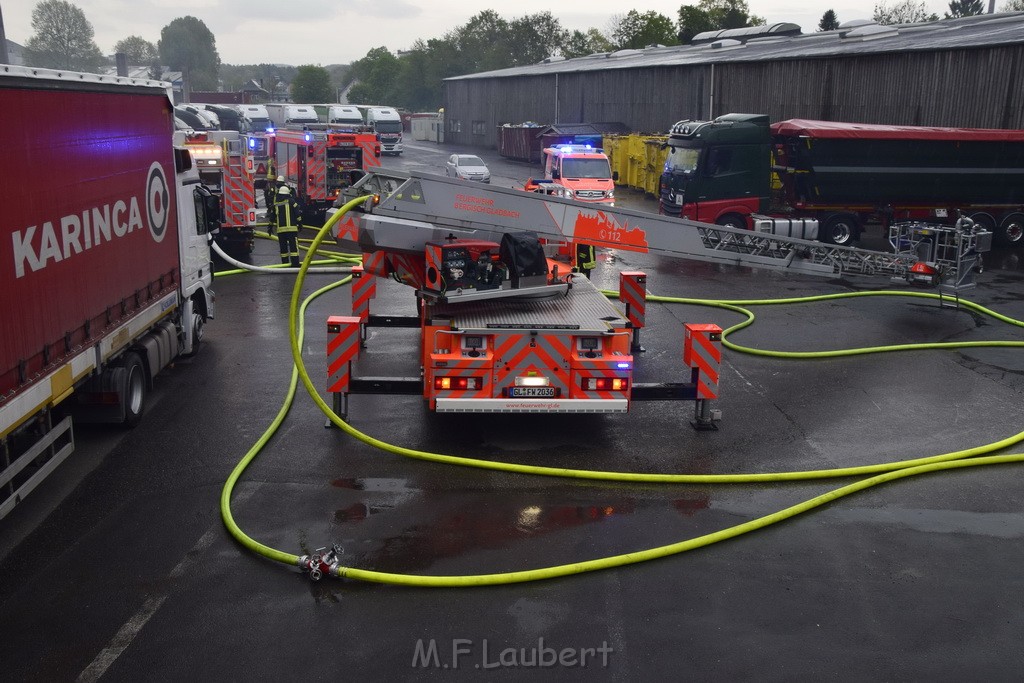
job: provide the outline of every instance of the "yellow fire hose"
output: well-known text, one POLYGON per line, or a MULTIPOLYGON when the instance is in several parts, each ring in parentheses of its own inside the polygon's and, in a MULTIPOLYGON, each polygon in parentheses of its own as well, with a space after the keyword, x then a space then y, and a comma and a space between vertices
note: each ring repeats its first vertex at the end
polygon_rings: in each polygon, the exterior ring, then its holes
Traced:
MULTIPOLYGON (((345 578, 409 586, 446 587, 494 585, 540 580, 637 563, 699 548, 769 526, 857 492, 895 480, 937 471, 1024 461, 1024 454, 988 455, 1024 441, 1024 431, 989 444, 927 457, 854 467, 786 472, 739 474, 685 474, 600 471, 534 466, 468 458, 411 449, 388 443, 362 433, 338 417, 318 393, 306 371, 301 354, 306 306, 316 297, 351 280, 351 276, 316 291, 299 304, 303 283, 313 256, 332 226, 348 211, 369 198, 350 201, 326 223, 314 239, 299 270, 290 302, 289 327, 294 366, 285 402, 268 428, 232 471, 222 490, 220 506, 224 524, 239 543, 259 554, 276 561, 345 578), (872 475, 779 511, 705 535, 667 545, 597 559, 516 572, 459 576, 440 576, 388 573, 343 566, 332 556, 328 558, 300 556, 271 548, 247 536, 234 521, 229 503, 236 482, 281 425, 292 403, 299 379, 314 402, 335 426, 362 442, 388 452, 434 462, 525 474, 609 481, 687 484, 727 484, 790 481, 872 475)), ((923 343, 816 352, 783 352, 749 348, 728 341, 726 336, 752 324, 755 316, 742 306, 811 302, 860 296, 902 296, 934 298, 938 295, 918 292, 862 292, 791 299, 718 301, 648 296, 651 301, 718 307, 745 315, 746 320, 722 332, 724 346, 742 353, 785 358, 823 358, 907 350, 982 347, 1022 347, 1024 342, 1006 341, 923 343)), ((1023 322, 998 314, 974 303, 960 300, 961 304, 1012 325, 1024 327, 1023 322)))

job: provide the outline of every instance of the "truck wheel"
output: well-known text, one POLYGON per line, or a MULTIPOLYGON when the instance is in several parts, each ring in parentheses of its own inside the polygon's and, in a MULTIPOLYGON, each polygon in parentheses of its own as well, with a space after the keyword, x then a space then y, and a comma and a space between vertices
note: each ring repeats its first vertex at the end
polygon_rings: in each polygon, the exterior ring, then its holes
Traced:
POLYGON ((1002 245, 1015 247, 1024 246, 1024 214, 1018 213, 1012 213, 1003 218, 998 229, 994 230, 994 235, 995 241, 1002 245))
POLYGON ((193 307, 191 318, 193 342, 191 351, 188 356, 195 356, 201 347, 205 328, 205 322, 202 315, 193 307))
POLYGON ((861 229, 856 218, 849 215, 839 215, 831 217, 824 222, 821 232, 819 235, 819 240, 825 243, 846 246, 850 244, 859 237, 861 229))
POLYGON ((147 381, 146 374, 142 361, 136 353, 127 353, 123 361, 123 386, 121 390, 121 395, 124 406, 124 420, 123 424, 127 427, 133 427, 137 425, 143 416, 146 396, 146 385, 147 381))
POLYGON ((741 229, 748 229, 748 225, 746 219, 741 215, 737 213, 727 213, 719 217, 715 222, 716 225, 741 229))

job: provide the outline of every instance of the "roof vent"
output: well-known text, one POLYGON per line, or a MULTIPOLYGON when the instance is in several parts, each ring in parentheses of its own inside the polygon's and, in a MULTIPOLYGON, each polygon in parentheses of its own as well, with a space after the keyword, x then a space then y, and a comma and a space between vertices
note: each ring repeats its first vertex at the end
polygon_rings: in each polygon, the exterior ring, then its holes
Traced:
POLYGON ((843 41, 866 41, 897 36, 899 31, 893 26, 886 25, 871 24, 858 27, 842 34, 843 41))
POLYGON ((743 47, 744 43, 741 41, 733 39, 722 39, 711 43, 710 46, 713 49, 733 49, 743 47))
POLYGON ((867 19, 856 19, 840 23, 838 28, 841 30, 852 29, 867 25, 875 25, 877 22, 867 19))
POLYGON ((641 54, 642 52, 641 50, 633 49, 623 49, 617 51, 610 54, 609 57, 613 58, 617 58, 641 54))

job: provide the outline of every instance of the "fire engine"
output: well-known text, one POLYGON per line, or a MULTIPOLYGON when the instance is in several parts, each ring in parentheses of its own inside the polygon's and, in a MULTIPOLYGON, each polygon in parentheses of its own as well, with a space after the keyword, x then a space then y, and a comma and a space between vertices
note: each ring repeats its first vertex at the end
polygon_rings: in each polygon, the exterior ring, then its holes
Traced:
POLYGON ((249 168, 251 160, 244 146, 249 136, 242 138, 237 131, 211 131, 189 134, 180 131, 175 133, 175 142, 189 149, 199 170, 201 182, 221 199, 222 212, 220 229, 215 236, 217 243, 225 252, 246 255, 252 252, 254 236, 254 226, 257 219, 254 180, 249 168))
POLYGON ((375 171, 344 191, 342 200, 369 197, 360 207, 336 219, 331 231, 343 248, 363 252, 362 274, 353 281, 352 315, 329 317, 328 369, 336 414, 346 415, 350 393, 420 394, 436 412, 581 413, 624 412, 636 400, 695 400, 695 428, 712 428, 720 413, 710 407, 717 394, 722 331, 716 325, 685 325, 683 381, 648 384, 633 382, 634 361, 644 320, 646 276, 643 272, 621 272, 618 306, 575 270, 574 249, 563 245, 582 244, 720 263, 772 268, 828 277, 845 274, 888 275, 906 282, 934 284, 953 303, 960 291, 974 287, 981 253, 989 248, 992 234, 964 221, 954 228, 908 225, 893 237, 894 253, 878 252, 790 237, 788 226, 760 220, 758 232, 573 201, 557 194, 473 185, 438 176, 375 171), (413 327, 421 329, 421 378, 355 377, 351 371, 370 326, 413 327), (368 309, 375 290, 374 277, 393 278, 416 289, 418 316, 372 316, 368 309), (924 265, 930 277, 920 277, 924 265))
POLYGON ((373 132, 331 129, 317 130, 310 126, 302 129, 280 128, 267 135, 269 157, 273 159, 276 171, 296 192, 298 199, 304 204, 304 215, 307 222, 317 223, 323 220, 325 212, 338 197, 341 190, 353 181, 353 171, 368 171, 380 166, 381 146, 373 132))

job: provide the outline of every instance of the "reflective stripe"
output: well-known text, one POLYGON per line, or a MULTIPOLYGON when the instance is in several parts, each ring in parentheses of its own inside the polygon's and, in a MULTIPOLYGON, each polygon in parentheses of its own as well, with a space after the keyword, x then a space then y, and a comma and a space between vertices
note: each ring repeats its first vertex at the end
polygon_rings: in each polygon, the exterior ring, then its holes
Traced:
POLYGON ((352 315, 359 318, 361 322, 367 322, 370 312, 370 299, 374 298, 376 293, 376 280, 373 274, 365 272, 364 266, 353 266, 352 273, 353 278, 351 290, 352 302, 352 315))
POLYGON ((329 337, 327 347, 328 371, 328 391, 334 393, 347 391, 350 385, 350 363, 358 354, 360 337, 359 328, 359 319, 355 317, 331 316, 328 320, 329 337), (337 326, 338 332, 330 331, 337 326))
POLYGON ((495 364, 497 381, 494 386, 494 397, 500 396, 503 389, 514 385, 515 377, 527 376, 531 373, 548 379, 553 387, 560 389, 561 396, 569 396, 569 365, 571 357, 572 341, 571 335, 515 333, 496 333, 495 338, 495 364))
POLYGON ((628 409, 628 401, 624 399, 604 399, 600 400, 578 399, 506 399, 502 398, 486 399, 446 399, 438 398, 436 402, 435 411, 441 413, 607 413, 625 413, 628 409))
POLYGON ((637 328, 644 328, 645 320, 646 296, 646 275, 642 272, 620 272, 619 298, 626 308, 627 317, 632 325, 637 328))
POLYGON ((684 362, 690 367, 698 369, 697 386, 697 397, 711 399, 718 398, 718 391, 719 373, 721 358, 721 341, 711 341, 711 335, 717 335, 720 340, 721 328, 716 325, 702 324, 685 324, 684 362))

